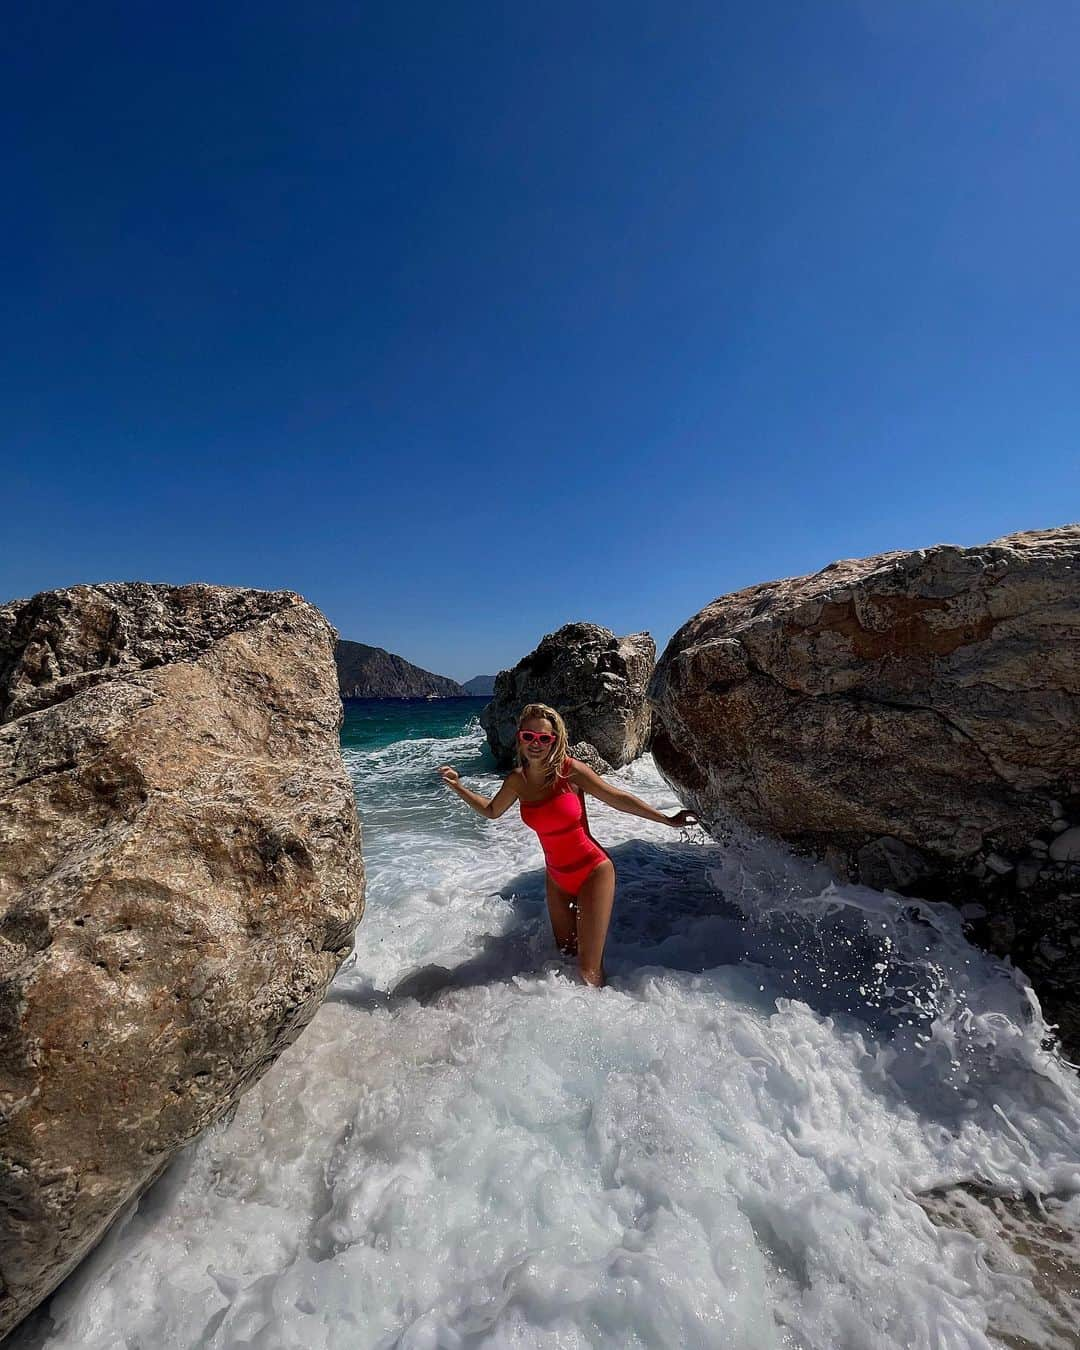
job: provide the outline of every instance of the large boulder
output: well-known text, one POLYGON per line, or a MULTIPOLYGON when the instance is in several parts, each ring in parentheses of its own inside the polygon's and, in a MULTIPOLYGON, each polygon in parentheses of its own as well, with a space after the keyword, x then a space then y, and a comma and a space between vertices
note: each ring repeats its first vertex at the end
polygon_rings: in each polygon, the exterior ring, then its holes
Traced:
POLYGON ((653 748, 656 763, 684 800, 710 822, 729 814, 830 860, 841 874, 882 888, 984 902, 983 938, 1024 964, 1072 1041, 1080 1032, 1080 1000, 1070 990, 1080 938, 1080 871, 1070 851, 1069 823, 1080 818, 1080 525, 1013 535, 974 549, 945 546, 834 563, 816 574, 759 585, 714 601, 675 634, 658 664, 651 690, 657 717, 653 748))
POLYGON ((173 1154, 234 1104, 308 1023, 350 945, 362 909, 363 879, 355 801, 337 746, 341 713, 330 625, 298 595, 191 585, 107 584, 47 593, 0 607, 0 1336, 45 1296, 98 1240, 117 1211, 158 1175, 173 1154))
POLYGON ((606 765, 619 768, 640 756, 648 748, 652 714, 645 693, 655 665, 656 647, 648 632, 618 638, 612 631, 587 622, 570 623, 543 638, 537 648, 512 669, 498 674, 492 700, 481 712, 481 722, 499 766, 507 767, 516 761, 515 734, 519 712, 529 702, 543 702, 557 709, 565 719, 571 743, 585 742, 578 757, 587 757, 590 747, 606 765))

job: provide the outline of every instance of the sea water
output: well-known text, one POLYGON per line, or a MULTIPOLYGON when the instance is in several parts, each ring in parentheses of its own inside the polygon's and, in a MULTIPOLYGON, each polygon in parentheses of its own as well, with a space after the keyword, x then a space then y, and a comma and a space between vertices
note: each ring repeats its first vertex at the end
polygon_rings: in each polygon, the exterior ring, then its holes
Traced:
MULTIPOLYGON (((435 769, 449 762, 482 794, 498 787, 471 699, 424 704, 349 704, 342 742, 363 818, 369 899, 354 949, 309 1028, 242 1101, 233 1120, 209 1131, 184 1152, 11 1345, 66 1350, 477 1350, 481 1347, 722 1347, 726 1350, 874 1350, 1076 1345, 1080 1318, 1067 1295, 1047 1304, 1022 1258, 998 1260, 979 1236, 932 1222, 918 1197, 963 1183, 974 1193, 1042 1197, 1068 1228, 1080 1217, 1080 1093, 1074 1073, 1043 1048, 1047 1027, 1024 977, 966 944, 956 911, 832 881, 823 869, 735 832, 711 842, 592 803, 591 827, 618 867, 606 990, 586 989, 552 947, 537 840, 513 810, 495 823, 479 817, 441 783, 435 769)), ((679 805, 647 756, 611 779, 665 812, 679 805)))

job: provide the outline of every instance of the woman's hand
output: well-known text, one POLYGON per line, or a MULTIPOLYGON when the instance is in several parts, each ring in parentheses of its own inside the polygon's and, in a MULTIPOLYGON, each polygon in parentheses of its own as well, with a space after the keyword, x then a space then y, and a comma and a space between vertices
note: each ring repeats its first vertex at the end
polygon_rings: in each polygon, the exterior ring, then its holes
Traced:
POLYGON ((693 813, 685 809, 667 818, 667 823, 675 828, 684 828, 689 826, 698 824, 698 817, 693 813))
POLYGON ((459 773, 449 765, 439 766, 438 772, 443 781, 447 786, 452 787, 456 786, 459 781, 459 773))

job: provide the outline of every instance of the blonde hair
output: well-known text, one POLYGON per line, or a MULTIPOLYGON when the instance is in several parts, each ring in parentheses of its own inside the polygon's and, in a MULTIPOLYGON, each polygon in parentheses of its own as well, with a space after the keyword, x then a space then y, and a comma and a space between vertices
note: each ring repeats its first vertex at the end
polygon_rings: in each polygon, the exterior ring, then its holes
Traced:
MULTIPOLYGON (((545 783, 553 783, 562 772, 568 755, 568 735, 566 725, 556 709, 541 703, 529 703, 522 710, 517 721, 517 730, 521 730, 525 722, 531 719, 546 719, 553 725, 556 739, 550 751, 545 767, 545 783)), ((515 737, 517 749, 517 757, 519 765, 524 766, 527 761, 520 741, 515 737)))

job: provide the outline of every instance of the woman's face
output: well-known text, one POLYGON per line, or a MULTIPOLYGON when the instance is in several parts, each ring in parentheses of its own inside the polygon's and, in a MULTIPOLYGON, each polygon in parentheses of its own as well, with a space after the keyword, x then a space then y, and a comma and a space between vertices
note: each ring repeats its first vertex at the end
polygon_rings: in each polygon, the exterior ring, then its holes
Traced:
MULTIPOLYGON (((530 762, 542 762, 549 757, 554 747, 554 739, 545 744, 537 740, 523 740, 519 738, 519 745, 524 754, 526 760, 530 762)), ((555 728, 549 719, 542 717, 532 717, 524 721, 518 730, 555 736, 555 728)))

